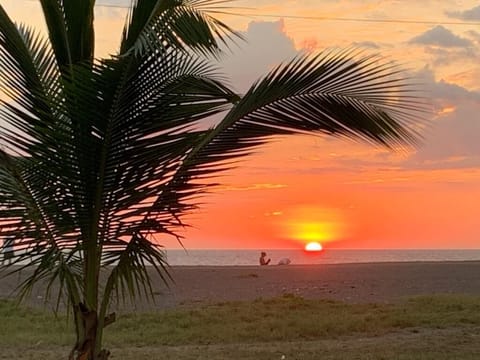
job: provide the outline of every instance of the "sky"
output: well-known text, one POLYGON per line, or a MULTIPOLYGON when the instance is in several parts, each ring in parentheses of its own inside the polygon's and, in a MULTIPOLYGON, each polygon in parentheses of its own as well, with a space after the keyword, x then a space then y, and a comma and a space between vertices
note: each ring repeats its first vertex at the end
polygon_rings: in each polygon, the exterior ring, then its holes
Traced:
MULTIPOLYGON (((360 143, 317 136, 295 136, 276 139, 242 162, 238 168, 225 174, 219 179, 222 185, 204 199, 201 209, 186 220, 192 226, 181 232, 185 248, 298 248, 310 241, 319 241, 326 248, 384 249, 425 249, 480 248, 480 79, 480 6, 476 0, 375 0, 243 0, 232 2, 234 15, 219 15, 221 19, 245 35, 246 42, 231 48, 231 54, 222 61, 222 68, 238 91, 243 92, 258 78, 280 62, 287 61, 300 52, 316 52, 333 48, 357 47, 399 63, 421 83, 431 111, 422 146, 408 151, 394 152, 360 143)), ((125 8, 96 6, 97 56, 105 56, 116 51, 126 12, 125 8)), ((37 2, 29 0, 0 0, 12 18, 40 28, 44 27, 37 2)), ((160 237, 159 241, 169 248, 180 247, 174 239, 160 237)), ((100 0, 97 4, 128 5, 129 0, 100 0)))

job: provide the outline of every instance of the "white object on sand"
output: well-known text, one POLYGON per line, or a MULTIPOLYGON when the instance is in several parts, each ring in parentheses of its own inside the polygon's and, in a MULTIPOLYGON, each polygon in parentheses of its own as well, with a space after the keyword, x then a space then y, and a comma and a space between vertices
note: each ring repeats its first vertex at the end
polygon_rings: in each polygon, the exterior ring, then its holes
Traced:
POLYGON ((292 261, 288 258, 283 258, 279 260, 278 265, 289 265, 291 262, 292 261))

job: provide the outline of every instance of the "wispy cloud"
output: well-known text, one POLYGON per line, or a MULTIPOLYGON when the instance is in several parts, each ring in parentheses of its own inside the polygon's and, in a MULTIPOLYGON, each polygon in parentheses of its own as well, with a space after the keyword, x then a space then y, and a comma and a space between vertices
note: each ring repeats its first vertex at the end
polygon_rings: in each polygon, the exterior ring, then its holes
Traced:
POLYGON ((264 215, 268 217, 273 216, 282 216, 283 214, 283 212, 281 211, 273 211, 271 212, 266 212, 264 215))
POLYGON ((221 191, 242 191, 261 190, 278 189, 287 187, 288 186, 284 184, 262 183, 260 184, 250 184, 246 185, 228 186, 223 186, 218 189, 221 191))
POLYGON ((473 8, 467 10, 461 11, 445 11, 446 15, 452 18, 455 18, 468 21, 476 21, 480 20, 480 5, 473 8))
POLYGON ((428 45, 433 45, 443 47, 468 47, 474 45, 470 40, 456 35, 452 32, 443 26, 439 25, 411 39, 409 43, 413 44, 428 45))
POLYGON ((371 41, 364 41, 360 42, 354 42, 351 44, 355 47, 365 48, 374 49, 380 49, 380 45, 375 42, 371 41))

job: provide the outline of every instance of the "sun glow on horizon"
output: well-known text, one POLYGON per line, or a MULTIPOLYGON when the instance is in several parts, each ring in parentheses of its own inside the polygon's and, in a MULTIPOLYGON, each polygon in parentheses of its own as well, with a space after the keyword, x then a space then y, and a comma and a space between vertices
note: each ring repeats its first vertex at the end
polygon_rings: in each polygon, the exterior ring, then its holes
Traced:
POLYGON ((318 242, 310 242, 305 245, 305 250, 309 252, 315 252, 322 251, 323 249, 322 245, 318 242))
POLYGON ((294 239, 302 244, 318 244, 321 248, 321 244, 338 240, 344 235, 344 222, 341 215, 337 209, 326 208, 314 206, 300 206, 300 207, 289 209, 283 213, 285 216, 283 220, 282 226, 284 230, 284 236, 290 239, 294 239))

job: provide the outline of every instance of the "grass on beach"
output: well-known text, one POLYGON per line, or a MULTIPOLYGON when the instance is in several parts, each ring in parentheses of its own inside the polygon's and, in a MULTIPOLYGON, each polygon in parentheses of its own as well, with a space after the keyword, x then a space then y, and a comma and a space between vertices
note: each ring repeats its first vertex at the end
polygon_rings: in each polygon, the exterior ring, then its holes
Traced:
MULTIPOLYGON (((399 304, 350 304, 328 300, 309 300, 290 295, 272 299, 261 299, 251 302, 232 302, 147 313, 122 315, 106 331, 105 346, 112 350, 112 358, 130 359, 280 359, 284 354, 286 359, 449 359, 453 358, 476 359, 480 351, 480 298, 472 297, 446 296, 418 297, 399 304)), ((73 341, 71 330, 72 322, 67 325, 63 315, 56 318, 49 312, 18 307, 10 302, 0 300, 0 316, 2 323, 0 330, 0 359, 14 358, 19 359, 52 359, 65 358, 73 341)))

